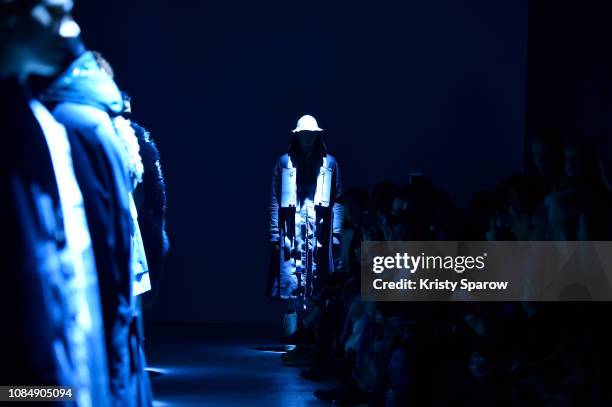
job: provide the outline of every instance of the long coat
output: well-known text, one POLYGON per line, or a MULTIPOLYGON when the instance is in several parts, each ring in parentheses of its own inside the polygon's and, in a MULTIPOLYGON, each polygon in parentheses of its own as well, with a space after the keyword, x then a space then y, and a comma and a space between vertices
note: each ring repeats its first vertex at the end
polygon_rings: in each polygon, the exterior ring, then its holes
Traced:
POLYGON ((109 405, 104 340, 100 315, 97 279, 89 233, 86 229, 82 195, 76 183, 68 141, 64 130, 44 107, 30 96, 24 87, 13 81, 0 83, 0 132, 2 136, 0 152, 0 207, 3 241, 0 247, 0 269, 2 273, 1 303, 2 319, 6 327, 2 354, 3 366, 0 381, 7 384, 40 383, 38 384, 73 386, 77 392, 76 398, 79 405, 109 405))
POLYGON ((269 216, 270 241, 280 246, 279 266, 273 270, 270 296, 285 299, 308 299, 317 293, 319 280, 328 273, 334 271, 332 251, 332 240, 334 236, 339 238, 342 234, 343 206, 339 200, 342 190, 339 167, 334 157, 328 154, 316 157, 320 162, 311 163, 314 170, 311 177, 308 173, 307 165, 299 165, 304 161, 285 153, 278 161, 273 172, 271 197, 269 209, 269 216))
POLYGON ((137 399, 132 369, 139 356, 132 343, 134 320, 132 250, 133 219, 131 214, 130 195, 132 184, 127 172, 127 163, 117 131, 111 117, 123 111, 123 101, 120 91, 110 76, 100 69, 94 57, 90 52, 86 52, 73 62, 67 70, 53 82, 40 98, 51 107, 56 120, 65 126, 74 151, 76 177, 83 192, 88 221, 91 232, 98 272, 102 301, 111 392, 113 399, 113 406, 146 405, 137 399))

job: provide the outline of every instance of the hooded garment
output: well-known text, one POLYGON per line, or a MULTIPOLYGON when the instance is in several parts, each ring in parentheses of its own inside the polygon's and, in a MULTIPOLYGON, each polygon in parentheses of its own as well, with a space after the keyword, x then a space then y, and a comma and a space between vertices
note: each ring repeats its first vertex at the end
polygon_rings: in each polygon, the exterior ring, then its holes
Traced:
POLYGON ((41 98, 51 109, 56 119, 66 127, 73 151, 77 179, 83 192, 86 210, 94 248, 102 301, 111 389, 114 406, 151 405, 139 382, 147 380, 137 354, 132 345, 134 329, 133 275, 132 254, 133 249, 134 221, 131 211, 133 204, 130 200, 133 184, 128 172, 128 164, 125 150, 112 119, 123 111, 123 98, 113 79, 100 68, 92 52, 85 52, 70 65, 67 70, 50 85, 41 98))
POLYGON ((298 137, 294 137, 289 153, 280 157, 273 172, 269 219, 270 241, 280 246, 280 255, 278 267, 273 266, 270 291, 270 296, 284 299, 297 300, 300 308, 304 309, 309 299, 316 295, 319 287, 319 281, 329 273, 334 271, 334 260, 332 254, 332 237, 340 238, 342 234, 343 207, 340 201, 342 190, 339 167, 334 157, 326 153, 319 135, 316 145, 322 147, 308 158, 303 155, 296 146, 298 137))

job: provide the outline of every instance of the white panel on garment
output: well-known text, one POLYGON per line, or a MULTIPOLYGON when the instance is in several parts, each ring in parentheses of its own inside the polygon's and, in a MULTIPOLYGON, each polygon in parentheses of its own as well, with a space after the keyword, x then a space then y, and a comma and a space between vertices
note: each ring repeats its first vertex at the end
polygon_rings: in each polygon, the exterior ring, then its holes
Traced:
POLYGON ((295 207, 297 199, 296 176, 296 168, 283 168, 282 171, 281 199, 281 207, 285 208, 290 207, 295 207))
POLYGON ((94 305, 99 303, 99 299, 87 298, 89 294, 97 292, 97 277, 93 249, 86 216, 83 197, 76 178, 72 160, 71 149, 65 128, 61 125, 41 103, 33 99, 28 103, 42 129, 49 152, 54 174, 57 184, 66 239, 66 249, 61 255, 67 274, 65 285, 70 315, 67 319, 69 332, 68 339, 75 371, 77 402, 79 406, 92 406, 90 386, 92 382, 88 364, 89 352, 87 345, 88 338, 94 336, 96 330, 101 330, 101 326, 94 326, 92 316, 94 305))
POLYGON ((316 205, 325 207, 329 207, 330 203, 331 187, 332 174, 332 170, 324 166, 320 167, 319 174, 317 178, 317 184, 314 201, 316 205))

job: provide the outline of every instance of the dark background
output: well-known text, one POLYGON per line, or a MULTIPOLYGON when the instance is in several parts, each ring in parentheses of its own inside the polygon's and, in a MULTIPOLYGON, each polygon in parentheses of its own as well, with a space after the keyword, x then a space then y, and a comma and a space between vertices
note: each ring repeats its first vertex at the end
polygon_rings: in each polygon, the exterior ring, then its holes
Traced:
POLYGON ((451 193, 458 205, 465 205, 473 192, 494 186, 503 176, 522 171, 524 145, 528 7, 527 0, 394 2, 326 1, 240 2, 153 1, 149 0, 90 2, 80 0, 74 9, 89 48, 101 51, 114 67, 119 86, 132 95, 135 120, 150 129, 161 150, 169 191, 169 233, 172 244, 159 296, 147 318, 156 321, 235 322, 251 323, 278 322, 277 306, 264 297, 269 249, 266 239, 266 212, 272 167, 285 150, 296 119, 305 112, 315 115, 326 132, 327 144, 340 163, 345 186, 368 186, 386 179, 406 183, 410 172, 420 172, 433 179, 436 185, 451 193))
POLYGON ((612 179, 612 4, 607 1, 595 0, 575 1, 531 0, 529 6, 528 73, 526 115, 526 135, 528 139, 540 129, 558 129, 563 138, 575 138, 588 140, 596 146, 604 166, 608 181, 612 179))

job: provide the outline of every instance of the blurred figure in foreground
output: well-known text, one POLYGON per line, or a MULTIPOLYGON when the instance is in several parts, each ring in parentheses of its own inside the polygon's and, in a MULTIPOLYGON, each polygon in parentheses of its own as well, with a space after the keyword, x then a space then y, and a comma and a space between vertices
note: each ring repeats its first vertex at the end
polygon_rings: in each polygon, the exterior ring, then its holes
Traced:
MULTIPOLYGON (((70 54, 63 71, 42 93, 41 99, 51 108, 56 119, 66 126, 75 153, 75 164, 80 185, 83 189, 96 255, 102 296, 111 393, 114 405, 120 406, 141 405, 150 405, 152 401, 148 386, 141 386, 141 380, 144 376, 137 337, 135 303, 133 296, 134 264, 139 259, 144 259, 144 252, 140 250, 135 254, 133 237, 135 233, 134 207, 131 194, 139 176, 132 176, 130 160, 120 133, 121 128, 131 129, 129 122, 125 123, 120 115, 125 109, 122 95, 108 70, 102 68, 107 66, 97 54, 86 50, 81 41, 75 41, 69 46, 70 54)), ((139 159, 137 142, 134 136, 135 156, 139 159)))
POLYGON ((72 1, 15 1, 1 0, 0 5, 0 123, 2 135, 0 185, 2 197, 0 211, 4 239, 0 255, 0 268, 3 272, 2 297, 3 321, 10 330, 4 337, 2 380, 3 385, 56 385, 73 386, 78 406, 110 405, 96 271, 82 195, 76 179, 68 138, 64 127, 57 123, 47 109, 30 95, 25 80, 32 74, 50 76, 56 73, 66 55, 66 39, 78 35, 79 27, 70 16, 72 1))

